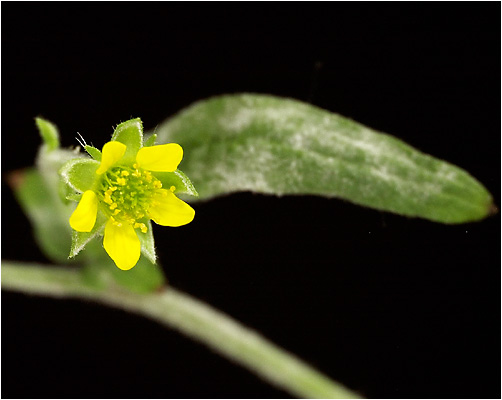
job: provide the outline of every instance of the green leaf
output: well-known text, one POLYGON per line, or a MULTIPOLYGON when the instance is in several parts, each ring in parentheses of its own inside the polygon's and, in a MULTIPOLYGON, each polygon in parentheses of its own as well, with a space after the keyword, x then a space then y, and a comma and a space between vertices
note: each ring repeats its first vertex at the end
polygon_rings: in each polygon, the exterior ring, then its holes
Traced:
POLYGON ((65 183, 73 189, 81 193, 94 187, 96 179, 96 171, 101 163, 88 158, 75 158, 64 164, 60 171, 60 174, 65 183))
POLYGON ((86 151, 93 159, 97 161, 101 161, 101 159, 102 155, 100 150, 92 146, 88 145, 84 145, 84 147, 86 151))
POLYGON ((173 186, 175 187, 174 193, 179 194, 185 194, 197 197, 198 193, 190 180, 187 175, 179 169, 173 172, 155 172, 154 175, 156 177, 160 180, 164 188, 168 189, 173 186))
POLYGON ((312 194, 345 199, 357 204, 412 217, 419 217, 443 223, 460 223, 482 219, 493 211, 492 196, 480 183, 465 171, 453 165, 420 152, 394 137, 381 133, 341 116, 295 100, 262 95, 241 94, 218 97, 196 103, 161 125, 156 131, 160 143, 175 142, 183 146, 185 156, 181 166, 199 190, 201 200, 236 191, 249 191, 280 195, 287 194, 312 194))
POLYGON ((142 233, 139 229, 136 229, 136 232, 141 243, 141 252, 151 263, 156 264, 156 253, 154 239, 151 222, 148 220, 144 220, 146 221, 142 221, 146 225, 148 229, 146 233, 142 233))
POLYGON ((46 256, 53 261, 66 263, 71 242, 70 227, 67 219, 69 215, 66 211, 67 209, 60 201, 57 193, 51 193, 50 189, 40 173, 34 169, 30 168, 22 172, 16 172, 16 178, 11 178, 11 185, 18 201, 31 223, 34 230, 34 235, 37 243, 46 256))
POLYGON ((35 121, 38 128, 41 136, 48 149, 49 150, 53 150, 59 147, 60 143, 59 138, 59 133, 57 128, 55 125, 48 121, 39 117, 36 117, 35 121))
POLYGON ((142 122, 140 118, 136 118, 124 122, 118 125, 115 130, 111 140, 114 141, 119 141, 127 146, 126 151, 121 161, 125 163, 131 162, 131 163, 135 161, 136 155, 139 150, 142 146, 143 142, 143 127, 142 122))

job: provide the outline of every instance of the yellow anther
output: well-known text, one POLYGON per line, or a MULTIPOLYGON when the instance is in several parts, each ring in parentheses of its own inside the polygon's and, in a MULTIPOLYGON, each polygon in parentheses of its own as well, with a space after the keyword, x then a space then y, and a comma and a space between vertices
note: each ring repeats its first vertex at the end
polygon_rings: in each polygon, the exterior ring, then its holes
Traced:
POLYGON ((153 183, 154 189, 155 187, 157 189, 162 188, 162 183, 158 180, 153 183))
POLYGON ((124 178, 117 178, 117 184, 122 186, 126 185, 126 179, 124 178))
POLYGON ((150 172, 148 171, 144 171, 143 174, 144 175, 147 182, 150 183, 152 180, 152 176, 150 172))
POLYGON ((176 188, 175 186, 171 186, 169 190, 172 192, 173 192, 177 189, 176 188))
POLYGON ((110 221, 115 225, 119 227, 123 226, 121 225, 123 224, 119 222, 114 219, 113 216, 110 216, 110 221))
POLYGON ((122 172, 121 170, 121 175, 124 176, 129 176, 129 172, 124 170, 122 172))
POLYGON ((112 191, 112 192, 118 189, 117 188, 116 186, 113 186, 108 189, 108 190, 112 191))
POLYGON ((132 174, 132 176, 136 177, 140 177, 141 175, 141 173, 140 172, 136 170, 136 172, 135 170, 132 174))
POLYGON ((119 209, 115 209, 113 215, 116 215, 120 212, 122 211, 119 209))
POLYGON ((133 166, 133 168, 138 169, 139 167, 140 166, 136 163, 134 163, 133 166))
POLYGON ((113 210, 117 208, 118 207, 117 203, 114 203, 109 206, 110 210, 113 210))
POLYGON ((134 226, 135 230, 136 228, 140 228, 140 229, 142 233, 146 233, 148 231, 147 226, 143 223, 135 223, 134 226))
POLYGON ((108 204, 112 204, 113 202, 113 201, 108 193, 105 193, 104 202, 108 204))

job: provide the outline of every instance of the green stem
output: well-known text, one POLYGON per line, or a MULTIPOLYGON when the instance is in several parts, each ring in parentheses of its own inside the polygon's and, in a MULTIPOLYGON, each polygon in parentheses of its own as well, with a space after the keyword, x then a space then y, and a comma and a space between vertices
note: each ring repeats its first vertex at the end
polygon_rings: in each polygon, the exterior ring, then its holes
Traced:
POLYGON ((359 398, 360 396, 326 377, 291 354, 281 349, 254 331, 241 325, 235 320, 186 294, 170 287, 160 292, 149 294, 138 294, 116 288, 105 290, 98 290, 86 284, 82 279, 79 271, 68 267, 50 267, 33 264, 29 265, 3 261, 2 266, 2 289, 61 298, 79 298, 93 301, 148 317, 183 333, 204 344, 223 355, 246 367, 269 382, 299 397, 312 398, 359 398))

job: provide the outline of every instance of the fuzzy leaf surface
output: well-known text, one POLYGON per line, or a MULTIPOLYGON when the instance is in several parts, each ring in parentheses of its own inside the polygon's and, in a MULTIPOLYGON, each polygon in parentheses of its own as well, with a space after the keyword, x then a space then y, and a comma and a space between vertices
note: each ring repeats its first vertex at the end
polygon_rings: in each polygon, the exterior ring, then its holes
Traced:
POLYGON ((279 195, 292 194, 311 194, 344 199, 360 205, 412 217, 418 217, 444 223, 462 223, 481 219, 493 212, 492 196, 478 181, 461 168, 423 153, 392 136, 381 133, 341 116, 299 101, 264 95, 242 94, 221 96, 197 102, 160 125, 156 131, 159 143, 177 142, 184 148, 185 156, 181 166, 194 183, 202 200, 237 191, 248 191, 279 195))

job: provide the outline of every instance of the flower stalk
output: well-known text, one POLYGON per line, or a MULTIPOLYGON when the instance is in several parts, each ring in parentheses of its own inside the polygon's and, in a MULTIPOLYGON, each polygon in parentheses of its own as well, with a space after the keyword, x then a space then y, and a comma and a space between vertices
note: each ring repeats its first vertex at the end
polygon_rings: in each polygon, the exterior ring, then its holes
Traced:
POLYGON ((2 289, 37 295, 61 298, 73 298, 87 300, 128 311, 154 320, 178 331, 202 343, 224 356, 249 369, 268 382, 299 397, 306 398, 357 398, 361 397, 340 384, 331 380, 286 351, 278 347, 256 332, 242 325, 223 313, 176 289, 169 287, 159 292, 147 294, 138 294, 119 288, 100 290, 88 285, 82 278, 78 270, 67 267, 44 267, 3 261, 2 266, 2 289))

